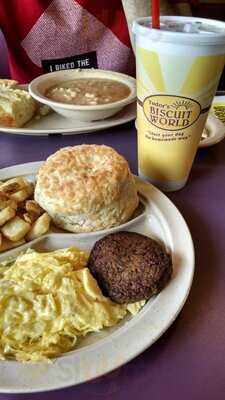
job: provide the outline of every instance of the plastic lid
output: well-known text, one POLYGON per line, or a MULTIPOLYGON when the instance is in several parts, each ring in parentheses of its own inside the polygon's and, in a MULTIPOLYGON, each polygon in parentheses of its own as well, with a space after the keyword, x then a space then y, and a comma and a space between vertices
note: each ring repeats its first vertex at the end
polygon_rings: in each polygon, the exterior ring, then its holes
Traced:
POLYGON ((137 35, 148 36, 153 40, 165 42, 176 43, 203 45, 225 45, 225 22, 216 20, 202 18, 175 16, 161 16, 160 22, 164 29, 151 29, 151 17, 143 18, 139 18, 134 21, 132 29, 133 33, 137 35), (177 28, 183 26, 184 30, 183 31, 171 30, 176 28, 177 24, 177 28), (169 30, 166 27, 167 21, 170 26, 169 30), (193 24, 193 31, 190 29, 193 24))

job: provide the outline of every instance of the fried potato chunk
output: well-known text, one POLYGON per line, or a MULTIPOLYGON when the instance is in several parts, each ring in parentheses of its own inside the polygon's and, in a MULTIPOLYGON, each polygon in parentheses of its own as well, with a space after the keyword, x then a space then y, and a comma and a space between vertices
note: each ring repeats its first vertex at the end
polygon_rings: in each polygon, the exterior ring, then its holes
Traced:
POLYGON ((11 199, 12 199, 19 203, 24 201, 25 200, 29 197, 29 194, 26 189, 21 189, 23 190, 20 190, 16 192, 11 195, 11 199))
POLYGON ((8 207, 4 208, 4 209, 0 211, 0 226, 4 225, 5 223, 14 217, 15 217, 16 213, 15 209, 11 207, 8 207))
POLYGON ((50 222, 50 217, 39 205, 34 199, 34 184, 25 178, 23 177, 17 177, 15 178, 11 178, 5 181, 0 181, 0 252, 8 250, 14 247, 19 246, 29 240, 35 239, 43 235, 49 230, 50 222))
POLYGON ((31 229, 27 235, 27 239, 29 240, 33 240, 41 236, 46 233, 49 229, 50 223, 50 216, 46 213, 44 213, 35 221, 31 228, 31 229))
POLYGON ((6 193, 13 193, 27 186, 27 181, 25 181, 25 179, 21 177, 17 177, 7 180, 7 181, 0 184, 0 191, 6 193))
POLYGON ((26 209, 28 213, 32 213, 37 215, 38 216, 39 216, 44 213, 44 211, 35 200, 27 200, 25 206, 26 209))
POLYGON ((22 215, 22 219, 23 218, 25 222, 27 222, 32 225, 36 220, 38 217, 37 215, 30 213, 25 213, 22 215))
POLYGON ((26 243, 25 239, 22 239, 18 241, 14 242, 11 241, 6 238, 5 239, 2 235, 2 240, 0 244, 0 252, 6 251, 19 246, 25 243, 26 243))
POLYGON ((23 220, 23 219, 17 216, 15 216, 15 217, 5 224, 1 229, 4 236, 8 239, 14 242, 21 240, 27 234, 30 229, 31 225, 23 220))
POLYGON ((7 206, 11 206, 11 207, 16 209, 17 207, 17 202, 16 204, 15 200, 11 199, 9 195, 5 193, 0 191, 0 210, 1 210, 7 207, 7 206))

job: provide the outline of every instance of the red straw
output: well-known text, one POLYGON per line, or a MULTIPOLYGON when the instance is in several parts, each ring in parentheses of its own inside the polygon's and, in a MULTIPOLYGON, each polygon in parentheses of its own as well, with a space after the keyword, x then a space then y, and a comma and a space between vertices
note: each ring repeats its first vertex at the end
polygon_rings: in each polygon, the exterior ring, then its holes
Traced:
POLYGON ((151 4, 152 18, 152 28, 155 29, 160 29, 160 5, 159 7, 160 1, 158 0, 151 0, 151 4))

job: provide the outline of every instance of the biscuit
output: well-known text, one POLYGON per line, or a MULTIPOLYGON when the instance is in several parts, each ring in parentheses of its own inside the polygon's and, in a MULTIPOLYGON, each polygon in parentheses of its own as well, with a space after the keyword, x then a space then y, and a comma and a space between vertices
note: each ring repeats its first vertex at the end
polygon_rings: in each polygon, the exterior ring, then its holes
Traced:
POLYGON ((27 122, 34 116, 36 109, 36 104, 34 100, 29 94, 29 93, 24 90, 16 89, 10 89, 12 88, 2 90, 0 85, 0 124, 4 126, 11 127, 16 127, 18 128, 22 126, 27 122))
POLYGON ((10 88, 11 89, 15 89, 17 87, 18 83, 16 80, 6 79, 0 79, 0 91, 2 90, 6 90, 10 88))
POLYGON ((127 161, 113 149, 104 145, 79 145, 81 146, 68 147, 61 149, 47 159, 41 167, 38 173, 35 191, 35 199, 48 213, 56 225, 66 230, 73 232, 85 232, 96 231, 118 225, 126 221, 131 217, 139 202, 136 186, 127 161))

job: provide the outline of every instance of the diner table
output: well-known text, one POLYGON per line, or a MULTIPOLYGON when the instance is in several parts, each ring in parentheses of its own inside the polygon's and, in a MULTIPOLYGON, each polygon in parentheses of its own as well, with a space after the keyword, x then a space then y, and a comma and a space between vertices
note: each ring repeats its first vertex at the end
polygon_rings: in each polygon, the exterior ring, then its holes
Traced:
MULTIPOLYGON (((133 400, 225 400, 225 394, 225 208, 225 141, 214 146, 198 150, 188 183, 184 188, 179 191, 167 194, 183 215, 190 229, 194 243, 196 256, 195 273, 192 287, 188 298, 181 312, 173 324, 159 340, 144 352, 124 366, 104 376, 89 382, 65 389, 49 392, 30 394, 0 394, 0 400, 11 400, 15 399, 32 400, 76 400, 122 400, 126 399, 133 400)), ((65 146, 86 143, 106 144, 112 146, 127 159, 133 172, 137 174, 137 152, 136 131, 133 122, 115 128, 93 133, 67 136, 54 135, 45 137, 23 136, 0 133, 0 168, 22 163, 46 159, 48 155, 65 146)), ((141 336, 136 338, 141 341, 141 336)))

